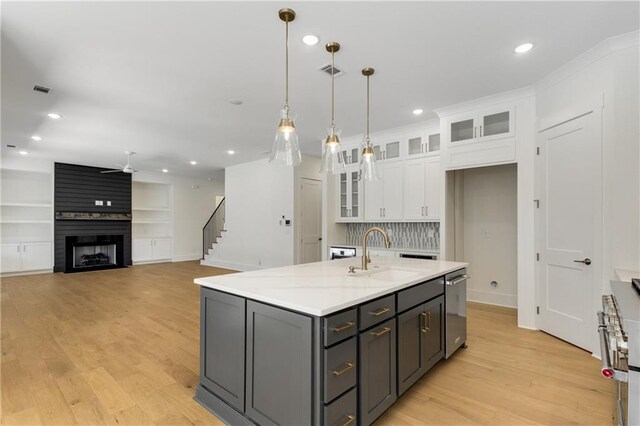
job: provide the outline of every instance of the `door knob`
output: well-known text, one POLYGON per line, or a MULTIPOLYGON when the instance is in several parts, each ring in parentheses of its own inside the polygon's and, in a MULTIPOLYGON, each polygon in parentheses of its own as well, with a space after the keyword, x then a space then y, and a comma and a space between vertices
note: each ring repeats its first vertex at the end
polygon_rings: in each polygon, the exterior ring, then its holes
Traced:
POLYGON ((592 259, 586 258, 583 260, 574 260, 574 262, 579 263, 584 263, 586 265, 590 265, 592 263, 591 260, 592 259))

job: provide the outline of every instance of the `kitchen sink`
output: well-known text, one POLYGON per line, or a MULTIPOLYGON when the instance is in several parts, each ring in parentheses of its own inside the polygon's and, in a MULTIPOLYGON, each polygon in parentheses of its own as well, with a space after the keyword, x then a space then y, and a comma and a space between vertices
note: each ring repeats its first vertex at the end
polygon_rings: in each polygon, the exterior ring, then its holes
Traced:
POLYGON ((360 277, 366 277, 377 280, 384 281, 405 281, 424 273, 426 271, 386 266, 370 266, 367 271, 359 270, 354 273, 349 274, 349 276, 360 277))

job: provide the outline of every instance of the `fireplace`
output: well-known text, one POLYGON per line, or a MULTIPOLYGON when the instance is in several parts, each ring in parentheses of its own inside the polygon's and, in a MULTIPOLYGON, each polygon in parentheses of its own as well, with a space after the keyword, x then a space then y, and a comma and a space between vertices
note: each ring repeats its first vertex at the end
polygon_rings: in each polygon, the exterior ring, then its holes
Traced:
POLYGON ((125 267, 124 260, 124 235, 86 235, 84 236, 69 236, 65 237, 65 272, 78 272, 82 271, 125 267))

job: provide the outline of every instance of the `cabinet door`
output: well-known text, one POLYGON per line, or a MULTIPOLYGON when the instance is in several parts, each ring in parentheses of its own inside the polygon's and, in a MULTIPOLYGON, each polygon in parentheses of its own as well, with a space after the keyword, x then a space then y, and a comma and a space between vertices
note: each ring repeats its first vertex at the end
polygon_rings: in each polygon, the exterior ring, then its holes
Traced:
POLYGON ((426 202, 425 198, 426 190, 426 184, 425 180, 426 172, 426 160, 422 159, 405 161, 404 170, 404 193, 403 202, 404 218, 408 220, 425 220, 425 210, 426 202))
POLYGON ((450 119, 449 122, 449 134, 451 143, 467 141, 470 141, 477 138, 476 115, 477 114, 464 115, 450 119))
POLYGON ((132 239, 132 261, 148 261, 153 259, 152 254, 152 239, 132 239))
POLYGON ((22 271, 41 270, 52 268, 52 247, 51 242, 34 242, 30 243, 26 243, 22 244, 22 271))
POLYGON ((171 242, 172 242, 171 238, 160 238, 158 239, 154 239, 152 249, 153 259, 155 260, 170 259, 171 257, 172 246, 171 242))
POLYGON ((21 259, 21 244, 17 243, 8 243, 6 244, 0 244, 0 257, 2 272, 16 272, 22 270, 21 259))
POLYGON ((383 167, 379 166, 380 179, 373 181, 366 181, 364 185, 365 191, 365 200, 364 198, 365 205, 364 218, 368 221, 378 221, 382 219, 383 197, 383 190, 384 188, 383 183, 385 179, 383 167))
POLYGON ((305 425, 313 423, 312 397, 313 383, 312 318, 252 301, 247 301, 246 396, 246 414, 255 422, 262 425, 305 425))
POLYGON ((401 158, 401 143, 399 140, 384 143, 383 147, 382 160, 390 160, 397 159, 401 158))
POLYGON ((396 383, 396 322, 395 318, 359 334, 360 345, 360 412, 362 425, 369 425, 394 403, 397 398, 396 383))
POLYGON ((424 138, 420 135, 412 135, 407 138, 405 147, 406 151, 406 157, 409 158, 422 157, 425 153, 425 143, 424 138))
POLYGON ((245 385, 245 299, 202 287, 201 292, 201 331, 200 377, 201 383, 214 393, 240 411, 244 411, 245 385))
POLYGON ((424 337, 425 340, 424 345, 426 369, 429 369, 444 357, 444 296, 440 296, 428 302, 424 306, 424 310, 425 314, 423 320, 423 327, 425 328, 424 337))
POLYGON ((426 191, 425 214, 427 219, 434 220, 438 220, 440 217, 440 206, 441 184, 441 173, 440 160, 439 156, 434 158, 428 158, 426 165, 426 191))
POLYGON ((383 199, 383 220, 401 220, 403 213, 403 162, 395 162, 390 164, 386 164, 382 167, 383 199))
POLYGON ((350 212, 348 203, 349 199, 348 188, 349 186, 347 180, 347 173, 340 173, 337 177, 337 192, 338 200, 337 204, 338 208, 338 217, 340 221, 347 221, 350 212))
POLYGON ((351 221, 357 221, 362 219, 362 195, 363 197, 362 188, 362 181, 359 180, 359 170, 357 166, 348 172, 349 179, 350 177, 348 194, 349 198, 349 214, 351 221))
POLYGON ((424 335, 425 326, 424 319, 425 305, 422 304, 398 316, 398 322, 397 326, 398 332, 398 394, 401 395, 412 385, 425 374, 427 370, 425 352, 425 342, 424 335))
POLYGON ((428 153, 436 153, 440 151, 440 133, 432 133, 427 136, 428 142, 427 140, 428 146, 428 153))
POLYGON ((514 136, 515 133, 514 128, 514 108, 499 108, 501 109, 486 110, 481 112, 479 116, 478 131, 478 137, 482 140, 488 140, 514 136))

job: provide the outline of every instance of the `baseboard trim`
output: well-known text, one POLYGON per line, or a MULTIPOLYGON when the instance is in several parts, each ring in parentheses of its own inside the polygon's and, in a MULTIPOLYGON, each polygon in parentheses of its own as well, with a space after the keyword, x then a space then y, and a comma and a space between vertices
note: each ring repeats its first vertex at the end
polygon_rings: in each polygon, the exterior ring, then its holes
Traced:
POLYGON ((501 293, 497 293, 475 290, 467 288, 467 300, 470 301, 499 306, 511 308, 517 308, 517 296, 501 293))
POLYGON ((209 259, 205 260, 201 260, 201 265, 233 270, 243 272, 264 269, 264 268, 239 263, 223 261, 218 259, 209 259))
POLYGON ((196 255, 188 255, 176 256, 171 259, 171 262, 181 262, 186 261, 201 260, 202 256, 198 254, 194 254, 196 255))
POLYGON ((49 269, 29 271, 9 272, 0 274, 0 278, 4 278, 8 277, 19 276, 32 275, 43 274, 54 273, 53 268, 49 269))

